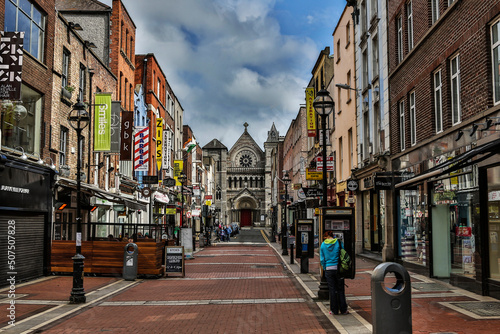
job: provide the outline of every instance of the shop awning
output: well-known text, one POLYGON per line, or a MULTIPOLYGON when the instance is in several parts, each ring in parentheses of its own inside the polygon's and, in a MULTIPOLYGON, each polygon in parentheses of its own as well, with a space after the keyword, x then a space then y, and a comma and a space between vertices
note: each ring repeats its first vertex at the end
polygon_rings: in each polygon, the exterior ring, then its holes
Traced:
MULTIPOLYGON (((85 183, 81 183, 81 187, 82 191, 91 194, 91 195, 104 200, 111 203, 108 204, 119 204, 124 205, 129 208, 133 210, 147 210, 147 205, 136 201, 132 199, 125 198, 117 194, 109 192, 90 184, 85 183)), ((76 182, 75 180, 59 177, 56 184, 62 186, 66 186, 76 190, 76 182)))
POLYGON ((496 154, 500 153, 500 137, 498 139, 476 147, 463 154, 455 157, 440 164, 417 176, 396 184, 394 188, 406 187, 428 179, 444 175, 480 162, 487 159, 496 154), (482 156, 473 160, 471 159, 482 154, 482 156))

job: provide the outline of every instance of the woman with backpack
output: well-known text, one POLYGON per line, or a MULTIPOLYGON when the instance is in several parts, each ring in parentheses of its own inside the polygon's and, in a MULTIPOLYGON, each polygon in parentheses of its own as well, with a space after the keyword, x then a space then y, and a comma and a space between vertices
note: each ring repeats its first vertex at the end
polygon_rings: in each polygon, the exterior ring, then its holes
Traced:
POLYGON ((339 272, 340 260, 340 251, 343 247, 341 241, 335 238, 332 231, 326 231, 323 236, 324 240, 320 248, 320 261, 328 283, 330 300, 330 314, 338 315, 339 313, 344 315, 349 313, 347 310, 347 306, 345 294, 344 282, 344 278, 340 276, 339 272))

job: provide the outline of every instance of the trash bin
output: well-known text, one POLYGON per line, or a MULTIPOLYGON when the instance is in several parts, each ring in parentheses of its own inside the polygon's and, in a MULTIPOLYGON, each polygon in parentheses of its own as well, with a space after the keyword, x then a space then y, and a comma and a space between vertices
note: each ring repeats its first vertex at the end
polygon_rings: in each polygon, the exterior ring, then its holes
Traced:
POLYGON ((125 246, 124 250, 123 273, 123 278, 126 280, 134 280, 137 278, 138 262, 138 246, 134 243, 129 243, 125 246))
POLYGON ((391 333, 408 334, 412 334, 411 295, 411 284, 410 277, 406 269, 401 265, 396 263, 389 262, 378 265, 374 270, 371 280, 372 310, 372 314, 373 334, 382 334, 391 333), (392 281, 385 282, 385 278, 388 273, 394 273, 396 280, 394 286, 390 287, 393 284, 387 284, 392 281))

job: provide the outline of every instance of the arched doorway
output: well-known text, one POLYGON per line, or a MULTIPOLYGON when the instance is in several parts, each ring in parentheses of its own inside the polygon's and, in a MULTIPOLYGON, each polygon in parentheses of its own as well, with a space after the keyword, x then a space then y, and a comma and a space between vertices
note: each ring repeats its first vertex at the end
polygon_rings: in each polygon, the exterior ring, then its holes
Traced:
POLYGON ((253 211, 257 209, 257 203, 254 198, 253 198, 249 196, 246 196, 237 201, 236 206, 236 207, 239 212, 240 221, 240 225, 241 227, 248 226, 253 226, 253 211))

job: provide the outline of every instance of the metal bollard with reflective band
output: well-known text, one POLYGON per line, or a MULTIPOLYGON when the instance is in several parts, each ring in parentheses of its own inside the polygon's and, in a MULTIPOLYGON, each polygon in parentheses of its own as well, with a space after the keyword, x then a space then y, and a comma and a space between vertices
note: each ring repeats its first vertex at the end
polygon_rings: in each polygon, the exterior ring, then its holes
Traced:
POLYGON ((410 277, 406 269, 402 265, 395 263, 389 262, 378 265, 374 270, 371 280, 372 314, 373 334, 390 334, 394 333, 401 334, 412 334, 411 295, 411 284, 410 277), (388 273, 394 273, 396 281, 393 286, 393 280, 388 278, 387 284, 384 279, 388 273))
POLYGON ((134 280, 137 278, 138 264, 138 246, 134 243, 128 243, 124 249, 123 272, 123 278, 126 280, 134 280))

